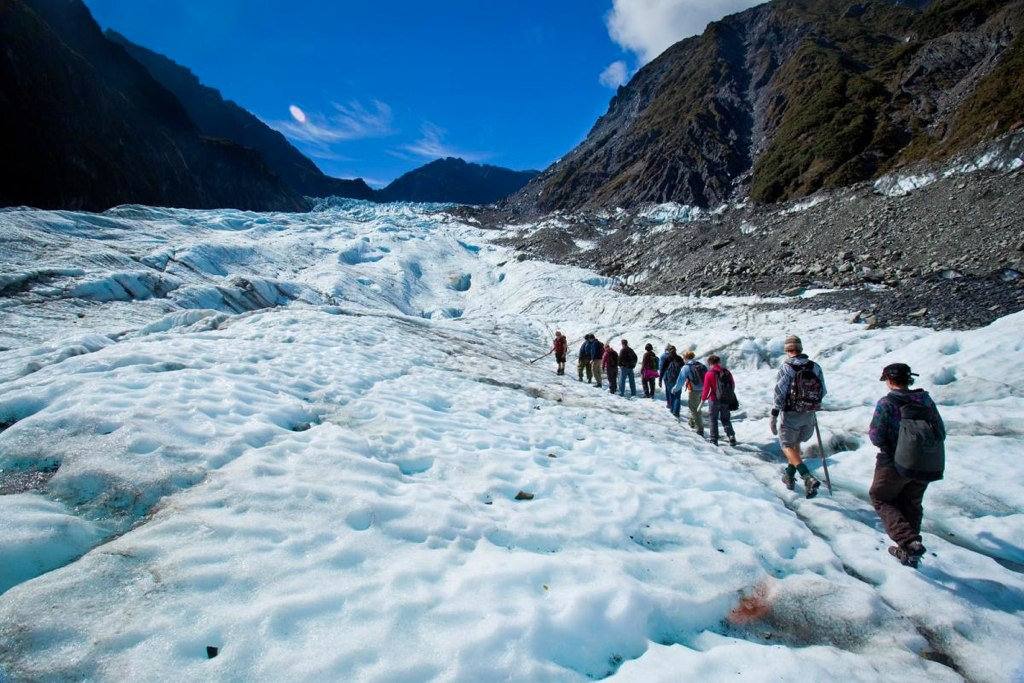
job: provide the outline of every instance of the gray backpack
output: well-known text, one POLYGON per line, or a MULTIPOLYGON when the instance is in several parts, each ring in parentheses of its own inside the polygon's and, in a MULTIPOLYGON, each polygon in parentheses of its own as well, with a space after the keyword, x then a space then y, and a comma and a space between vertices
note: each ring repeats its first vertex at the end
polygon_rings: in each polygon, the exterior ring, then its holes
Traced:
POLYGON ((944 445, 945 436, 933 416, 934 409, 928 406, 912 403, 904 403, 900 408, 901 418, 895 455, 895 469, 904 477, 921 481, 935 481, 943 478, 945 454, 944 445))

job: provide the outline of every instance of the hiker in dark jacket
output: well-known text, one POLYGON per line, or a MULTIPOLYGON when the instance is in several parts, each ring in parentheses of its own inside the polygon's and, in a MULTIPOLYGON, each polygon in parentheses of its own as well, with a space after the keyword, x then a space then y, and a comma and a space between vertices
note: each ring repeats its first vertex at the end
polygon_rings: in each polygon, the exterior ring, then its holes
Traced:
POLYGON ((556 331, 551 351, 554 353, 556 364, 556 375, 564 375, 568 349, 568 340, 561 331, 556 331))
MULTIPOLYGON (((658 380, 658 384, 660 388, 663 384, 663 380, 662 376, 667 360, 672 354, 672 350, 673 348, 671 344, 667 344, 665 350, 659 358, 658 373, 659 371, 658 380)), ((666 387, 666 395, 670 392, 666 387)))
POLYGON ((678 417, 680 412, 680 394, 673 391, 684 364, 682 358, 678 355, 674 346, 669 346, 669 354, 662 366, 661 378, 665 388, 667 406, 674 416, 678 417))
POLYGON ((869 491, 870 499, 884 526, 887 533, 896 545, 889 548, 889 553, 904 565, 916 567, 926 551, 920 533, 923 516, 923 498, 929 482, 904 476, 898 471, 895 457, 905 405, 920 408, 941 439, 945 438, 945 426, 935 404, 926 391, 910 389, 916 375, 907 364, 898 363, 885 366, 881 378, 891 391, 877 402, 869 430, 869 436, 872 443, 879 448, 873 480, 869 491))
POLYGON ((802 459, 801 444, 811 439, 815 435, 816 421, 815 411, 820 410, 820 404, 826 393, 825 381, 821 368, 804 354, 801 339, 796 336, 788 336, 785 341, 784 349, 789 358, 780 366, 774 391, 774 400, 771 412, 771 432, 778 435, 783 453, 788 463, 782 478, 784 485, 791 491, 795 489, 795 476, 798 472, 803 480, 806 498, 814 498, 821 484, 811 473, 802 459))
POLYGON ((591 363, 593 359, 590 354, 592 353, 592 348, 590 343, 593 338, 593 334, 585 334, 584 341, 579 349, 577 367, 579 380, 581 383, 585 372, 588 383, 592 381, 592 370, 591 363))
POLYGON ((610 338, 604 346, 604 351, 602 361, 602 366, 606 374, 610 393, 615 394, 618 374, 619 355, 613 348, 610 338))
POLYGON ((708 360, 709 368, 704 379, 704 386, 701 397, 702 402, 706 401, 709 408, 709 419, 710 425, 709 442, 718 446, 719 434, 719 423, 720 421, 728 438, 730 445, 735 446, 737 443, 734 430, 731 423, 731 410, 729 406, 724 400, 720 400, 721 393, 719 385, 727 381, 722 377, 726 375, 730 381, 733 375, 722 366, 720 357, 716 355, 709 355, 708 360))
POLYGON ((602 374, 604 347, 602 343, 596 338, 596 335, 591 335, 591 362, 594 379, 594 386, 598 387, 602 387, 602 374))
POLYGON ((629 345, 627 340, 622 339, 620 350, 618 354, 619 366, 619 395, 624 397, 627 379, 628 380, 632 397, 636 397, 635 374, 635 368, 638 361, 637 355, 629 345))
POLYGON ((641 360, 641 378, 645 398, 655 398, 656 386, 656 381, 659 375, 659 360, 653 349, 653 345, 649 343, 645 345, 645 352, 641 360))

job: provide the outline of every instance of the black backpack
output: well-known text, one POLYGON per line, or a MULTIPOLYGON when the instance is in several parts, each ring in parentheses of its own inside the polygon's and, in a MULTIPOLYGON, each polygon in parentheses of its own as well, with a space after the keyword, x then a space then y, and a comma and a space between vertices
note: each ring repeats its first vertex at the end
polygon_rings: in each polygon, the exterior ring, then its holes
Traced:
POLYGON ((732 375, 727 369, 723 369, 718 378, 716 394, 716 400, 724 404, 730 411, 738 409, 739 403, 735 391, 735 383, 732 375))
POLYGON ((704 364, 696 360, 692 360, 691 366, 697 379, 697 384, 703 385, 704 379, 708 369, 704 364))
POLYGON ((798 364, 789 364, 795 371, 786 401, 785 410, 795 412, 814 412, 820 410, 824 391, 823 385, 816 371, 816 364, 812 362, 798 364))
POLYGON ((900 406, 901 418, 894 457, 896 470, 904 477, 921 481, 935 481, 943 478, 945 457, 944 442, 945 437, 934 417, 935 410, 927 406, 907 401, 900 406))

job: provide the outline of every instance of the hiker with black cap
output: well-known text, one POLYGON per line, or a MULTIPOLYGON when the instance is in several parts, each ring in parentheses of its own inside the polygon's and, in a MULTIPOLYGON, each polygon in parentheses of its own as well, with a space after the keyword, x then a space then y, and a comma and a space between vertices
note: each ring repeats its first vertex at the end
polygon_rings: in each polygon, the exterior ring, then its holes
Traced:
POLYGON ((801 444, 814 436, 817 423, 815 413, 819 410, 826 391, 823 373, 819 365, 810 360, 804 353, 801 338, 791 335, 784 341, 784 350, 788 357, 779 369, 774 394, 770 425, 772 433, 778 436, 787 463, 782 480, 787 489, 794 490, 797 472, 802 476, 806 498, 816 497, 821 482, 812 475, 802 459, 801 444))
POLYGON ((880 378, 891 391, 877 402, 869 430, 870 441, 879 448, 873 480, 869 492, 871 501, 894 545, 889 548, 889 553, 905 566, 916 567, 926 551, 920 532, 923 515, 923 496, 930 482, 941 479, 944 471, 944 453, 945 426, 935 404, 927 392, 921 389, 911 390, 915 375, 907 364, 895 363, 885 367, 880 378))

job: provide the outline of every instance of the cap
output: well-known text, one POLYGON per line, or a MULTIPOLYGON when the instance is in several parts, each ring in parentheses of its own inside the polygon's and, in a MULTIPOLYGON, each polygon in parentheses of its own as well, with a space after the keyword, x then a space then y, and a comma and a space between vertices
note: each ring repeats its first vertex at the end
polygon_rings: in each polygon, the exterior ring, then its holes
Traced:
POLYGON ((913 377, 919 376, 912 372, 909 365, 902 363, 895 363, 886 366, 883 370, 879 381, 891 380, 900 383, 907 383, 913 377))
POLYGON ((784 351, 788 352, 791 351, 801 352, 803 348, 801 338, 795 335, 791 335, 786 337, 784 344, 784 351))

